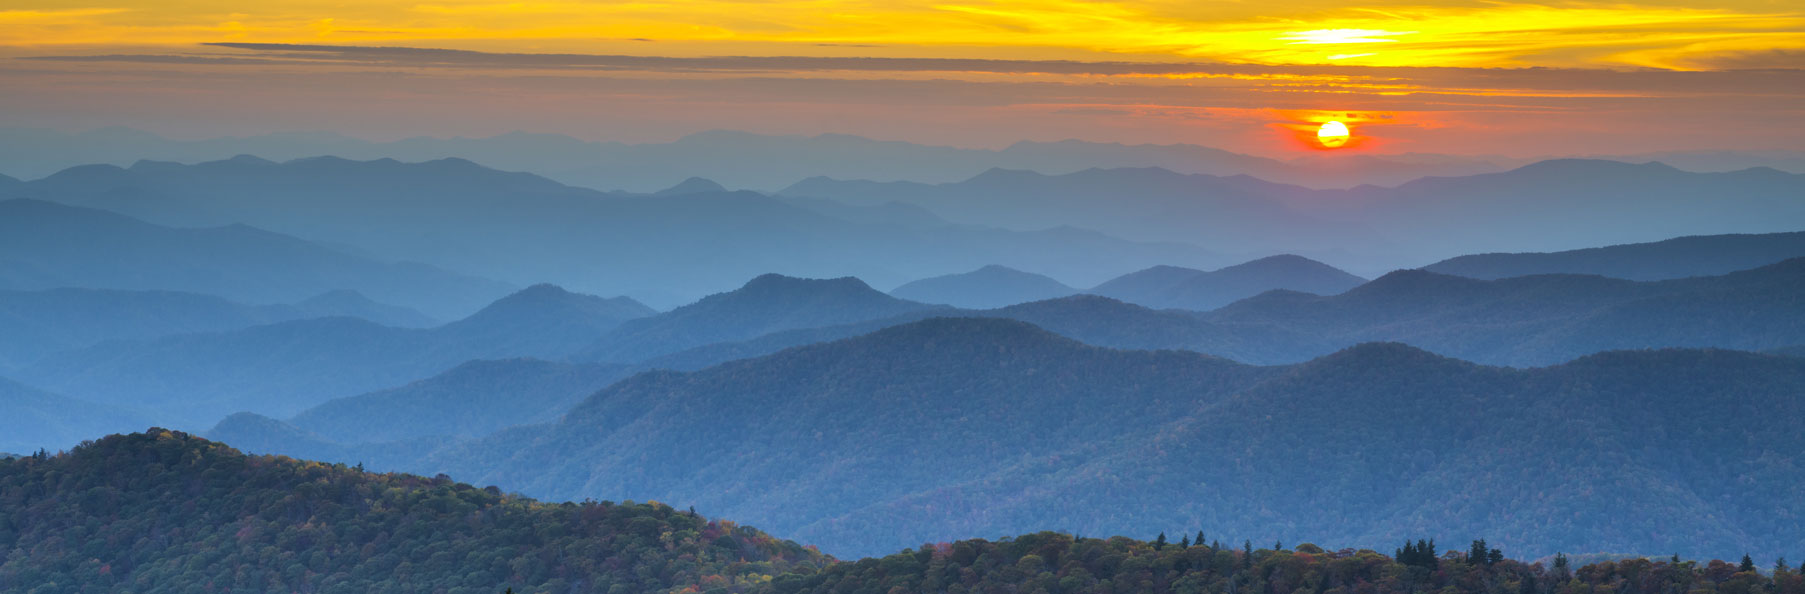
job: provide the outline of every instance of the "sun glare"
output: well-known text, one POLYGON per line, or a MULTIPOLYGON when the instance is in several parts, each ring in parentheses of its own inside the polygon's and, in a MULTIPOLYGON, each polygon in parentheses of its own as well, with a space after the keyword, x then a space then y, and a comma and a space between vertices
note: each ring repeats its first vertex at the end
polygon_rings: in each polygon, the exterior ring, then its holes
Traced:
POLYGON ((1329 121, 1321 125, 1317 132, 1317 141, 1327 148, 1337 148, 1346 145, 1350 138, 1349 128, 1339 121, 1329 121))

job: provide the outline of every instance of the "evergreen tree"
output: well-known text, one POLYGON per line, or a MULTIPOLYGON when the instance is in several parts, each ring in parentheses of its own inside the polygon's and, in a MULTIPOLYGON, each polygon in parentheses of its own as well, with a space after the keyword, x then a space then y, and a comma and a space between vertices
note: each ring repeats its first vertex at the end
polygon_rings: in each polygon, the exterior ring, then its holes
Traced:
POLYGON ((1244 568, 1251 568, 1253 560, 1253 551, 1250 538, 1244 542, 1244 552, 1242 560, 1242 564, 1244 568))
POLYGON ((1745 554, 1742 559, 1741 563, 1738 570, 1740 572, 1752 572, 1756 571, 1756 567, 1749 555, 1745 554))
POLYGON ((1468 563, 1475 566, 1484 565, 1488 558, 1489 549, 1485 540, 1481 539, 1472 541, 1467 556, 1468 563))
POLYGON ((1501 549, 1493 548, 1489 551, 1486 562, 1488 567, 1497 565, 1505 559, 1501 549))
POLYGON ((1519 585, 1518 594, 1538 594, 1538 588, 1534 574, 1525 574, 1519 585))
POLYGON ((1196 535, 1194 542, 1197 546, 1204 546, 1205 542, 1204 534, 1202 530, 1199 530, 1196 535))
POLYGON ((1154 550, 1161 550, 1167 543, 1167 538, 1163 531, 1158 534, 1158 535, 1153 544, 1154 550))
POLYGON ((1181 536, 1181 540, 1180 545, 1181 548, 1188 549, 1191 545, 1191 543, 1188 535, 1186 536, 1181 536))

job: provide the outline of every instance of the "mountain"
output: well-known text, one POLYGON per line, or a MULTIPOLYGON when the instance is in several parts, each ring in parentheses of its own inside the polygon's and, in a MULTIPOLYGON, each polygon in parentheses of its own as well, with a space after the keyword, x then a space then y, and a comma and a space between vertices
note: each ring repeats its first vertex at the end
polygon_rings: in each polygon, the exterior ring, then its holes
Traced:
MULTIPOLYGON (((548 281, 590 294, 629 295, 660 308, 680 305, 766 271, 823 278, 857 273, 882 284, 896 284, 937 273, 995 263, 1096 283, 1120 268, 1163 262, 1198 266, 1218 264, 1219 256, 1185 243, 1130 242, 1074 227, 1017 231, 958 225, 921 226, 918 220, 891 222, 830 214, 753 192, 705 192, 655 196, 601 192, 562 185, 538 176, 492 170, 458 158, 408 164, 388 159, 361 162, 325 156, 277 163, 247 157, 192 165, 145 162, 128 167, 82 166, 24 184, 19 194, 64 204, 113 210, 158 224, 185 227, 246 224, 392 260, 421 262, 522 285, 548 281)), ((386 302, 416 305, 357 287, 349 287, 386 302)), ((449 315, 426 312, 446 320, 467 315, 468 309, 449 315)))
POLYGON ((418 264, 380 262, 291 237, 241 225, 205 228, 176 228, 160 226, 106 211, 22 199, 0 201, 0 290, 38 290, 71 287, 106 289, 183 291, 221 296, 236 301, 258 304, 299 302, 334 290, 349 289, 387 303, 403 304, 437 316, 460 317, 508 291, 507 286, 418 264))
MULTIPOLYGON (((586 399, 553 425, 519 428, 435 454, 432 467, 534 493, 610 493, 625 497, 660 497, 792 530, 880 501, 980 476, 1038 450, 1063 448, 1154 425, 1187 413, 1271 372, 1193 353, 1118 351, 1085 345, 1016 321, 943 317, 894 327, 865 336, 722 365, 694 373, 650 372, 622 381, 586 399)), ((831 541, 836 551, 871 550, 831 541)))
MULTIPOLYGON (((852 337, 934 316, 988 317, 1020 320, 1089 344, 1114 348, 1191 350, 1256 364, 1295 364, 1364 342, 1401 341, 1442 354, 1492 365, 1552 365, 1604 350, 1676 347, 1711 347, 1758 351, 1805 344, 1805 317, 1801 317, 1805 258, 1729 275, 1644 283, 1584 275, 1548 275, 1484 281, 1417 270, 1397 271, 1338 295, 1322 296, 1278 289, 1208 312, 1157 310, 1091 294, 1021 304, 994 310, 919 310, 887 318, 829 326, 801 327, 751 338, 704 345, 643 360, 646 366, 693 371, 731 360, 773 353, 787 348, 852 337)), ((1173 274, 1170 270, 1152 269, 1148 275, 1173 274)))
POLYGON ((1077 293, 1077 290, 1046 276, 1025 272, 998 265, 990 265, 967 273, 948 275, 914 281, 898 287, 889 293, 894 296, 918 302, 951 305, 957 307, 975 309, 992 309, 1020 303, 1063 297, 1077 293))
POLYGON ((1240 546, 1180 538, 1084 537, 1052 532, 928 544, 879 558, 844 563, 748 527, 655 503, 544 503, 438 477, 432 479, 266 456, 247 456, 222 444, 156 428, 142 434, 114 435, 58 456, 0 456, 0 514, 12 519, 0 539, 13 553, 0 571, 0 587, 12 591, 81 591, 188 592, 230 587, 235 592, 291 592, 336 587, 351 591, 412 592, 488 592, 497 588, 525 594, 576 592, 717 592, 723 594, 803 594, 874 591, 1039 591, 1096 594, 1129 590, 1151 593, 1362 589, 1377 594, 1427 591, 1473 594, 1504 588, 1538 594, 1560 587, 1611 590, 1630 585, 1718 594, 1758 591, 1788 593, 1805 586, 1805 579, 1786 566, 1768 576, 1727 563, 1622 557, 1580 567, 1563 555, 1544 564, 1518 561, 1485 541, 1437 555, 1407 542, 1390 557, 1370 549, 1330 551, 1309 542, 1256 548, 1250 539, 1240 546), (160 530, 179 530, 184 537, 161 547, 142 544, 160 530))
POLYGON ((1367 281, 1361 278, 1322 263, 1295 255, 1280 255, 1260 259, 1208 272, 1169 266, 1158 266, 1122 276, 1092 288, 1089 292, 1157 309, 1213 310, 1233 302, 1273 290, 1287 290, 1322 295, 1336 295, 1367 281))
POLYGON ((303 411, 288 420, 295 427, 329 441, 347 444, 391 442, 437 436, 479 437, 513 426, 553 421, 587 396, 628 375, 625 367, 601 364, 571 364, 532 359, 472 360, 435 376, 398 387, 356 396, 335 399, 303 411))
POLYGON ((806 279, 767 273, 752 279, 736 290, 712 295, 665 313, 627 322, 577 353, 578 360, 630 363, 709 344, 744 340, 784 330, 830 326, 873 320, 934 308, 929 305, 898 299, 877 291, 856 278, 806 279))
MULTIPOLYGON (((1290 344, 1276 345, 1294 360, 1327 353, 1362 341, 1401 341, 1442 354, 1490 364, 1517 365, 1550 365, 1604 350, 1673 347, 1714 347, 1756 351, 1805 343, 1805 301, 1805 257, 1728 275, 1653 282, 1639 282, 1580 275, 1543 275, 1486 281, 1419 271, 1397 271, 1339 295, 1326 297, 1276 292, 1245 300, 1199 317, 1217 328, 1282 330, 1290 344)), ((1270 361, 1210 350, 1240 360, 1270 361)))
POLYGON ((706 193, 716 193, 729 192, 726 188, 715 182, 701 177, 691 177, 675 185, 654 193, 654 195, 667 196, 706 193))
POLYGON ((1143 534, 1174 527, 1206 526, 1213 533, 1295 542, 1304 538, 1343 543, 1396 542, 1431 533, 1450 543, 1479 538, 1533 556, 1564 550, 1673 551, 1690 556, 1797 546, 1798 531, 1790 518, 1798 502, 1784 491, 1805 468, 1767 452, 1801 448, 1788 416, 1802 412, 1794 393, 1805 378, 1805 361, 1744 353, 1679 350, 1607 353, 1555 367, 1521 371, 1479 367, 1396 345, 1368 345, 1296 367, 1270 381, 1168 425, 1077 452, 1048 453, 999 475, 877 506, 795 533, 826 544, 896 520, 921 529, 885 534, 899 543, 950 532, 987 534, 1025 524, 1094 534, 1105 525, 1090 513, 1101 506, 1111 509, 1109 528, 1143 534), (1727 412, 1737 423, 1695 413, 1699 406, 1727 412), (949 520, 933 530, 935 515, 949 520))
POLYGON ((1619 245, 1549 253, 1481 254, 1456 257, 1426 266, 1424 270, 1473 278, 1490 279, 1551 273, 1589 274, 1643 281, 1719 275, 1768 265, 1792 258, 1805 257, 1805 232, 1748 235, 1690 236, 1649 243, 1619 245))
POLYGON ((448 472, 551 497, 651 496, 724 512, 844 553, 862 554, 974 535, 1019 533, 1036 527, 1094 534, 1206 526, 1213 532, 1290 541, 1389 542, 1432 533, 1451 539, 1484 538, 1540 556, 1558 550, 1663 550, 1694 554, 1791 547, 1798 533, 1788 522, 1800 504, 1784 487, 1805 478, 1805 467, 1766 453, 1805 448, 1792 424, 1804 410, 1805 360, 1708 349, 1603 353, 1553 367, 1521 370, 1475 365, 1393 343, 1372 343, 1292 366, 1254 367, 1181 351, 1127 351, 1092 347, 1010 320, 939 318, 687 373, 655 372, 635 376, 594 395, 553 424, 513 429, 437 452, 420 470, 448 472), (1738 418, 1733 425, 1695 412, 1702 407, 1738 418))
POLYGON ((357 395, 430 377, 470 360, 521 357, 561 358, 646 309, 632 302, 573 294, 551 286, 535 286, 500 300, 468 318, 432 329, 390 328, 359 319, 340 317, 292 321, 223 332, 190 334, 135 341, 116 341, 54 355, 16 372, 15 376, 45 387, 106 403, 127 404, 158 413, 161 422, 205 427, 229 413, 247 411, 286 417, 334 398, 357 395))
POLYGON ((147 417, 133 411, 70 398, 37 389, 0 377, 0 409, 6 412, 0 416, 0 452, 30 452, 42 449, 56 451, 72 447, 84 440, 115 432, 126 431, 143 425, 147 417))
POLYGON ((227 446, 155 427, 146 433, 111 436, 52 458, 26 457, 0 462, 0 546, 11 552, 0 570, 0 590, 174 593, 224 589, 246 592, 344 591, 365 592, 626 592, 743 591, 785 573, 809 573, 830 560, 795 543, 776 539, 755 529, 679 511, 663 504, 623 502, 543 503, 441 478, 366 473, 358 469, 267 456, 247 456, 227 446))

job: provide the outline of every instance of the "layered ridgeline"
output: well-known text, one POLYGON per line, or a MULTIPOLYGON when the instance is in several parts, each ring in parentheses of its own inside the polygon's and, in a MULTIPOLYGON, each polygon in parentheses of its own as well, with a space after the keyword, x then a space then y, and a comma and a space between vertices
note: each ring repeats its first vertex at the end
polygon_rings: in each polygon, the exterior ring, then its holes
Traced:
POLYGON ((595 502, 548 504, 438 478, 370 474, 342 466, 244 455, 224 445, 165 430, 108 437, 65 454, 0 462, 0 590, 22 592, 91 592, 182 593, 212 590, 251 592, 407 592, 490 593, 509 588, 521 593, 746 591, 783 573, 809 572, 826 560, 819 554, 752 529, 653 504, 595 502))
POLYGON ((284 321, 335 316, 356 317, 385 325, 401 327, 422 327, 436 325, 431 319, 411 309, 377 303, 352 290, 331 291, 290 305, 246 305, 215 296, 168 291, 135 291, 67 288, 35 291, 0 291, 0 370, 24 366, 52 353, 85 347, 112 340, 149 339, 173 335, 234 330, 284 321))
POLYGON ((1188 524, 1260 539, 1385 542, 1420 534, 1487 538, 1536 556, 1563 550, 1675 551, 1688 555, 1797 547, 1802 508, 1790 487, 1805 481, 1797 423, 1805 414, 1805 359, 1725 351, 1673 350, 1604 353, 1554 367, 1524 370, 1478 366, 1395 344, 1364 345, 1297 366, 1255 367, 1180 351, 1122 351, 1088 346, 1013 320, 948 317, 894 327, 870 335, 684 373, 642 373, 593 395, 554 424, 513 429, 438 452, 419 471, 451 473, 549 498, 655 497, 737 517, 842 554, 875 554, 916 543, 1039 530, 1147 533, 1188 524))
POLYGON ((149 416, 126 408, 98 404, 47 392, 0 377, 0 432, 0 452, 33 452, 43 449, 54 451, 71 447, 82 441, 99 435, 140 429, 148 424, 149 416))
POLYGON ((957 183, 871 182, 812 178, 780 191, 784 195, 828 198, 859 204, 899 202, 921 206, 953 222, 1021 229, 1074 225, 1129 239, 1184 242, 1224 252, 1288 252, 1329 256, 1360 271, 1380 271, 1463 254, 1559 250, 1705 234, 1793 232, 1805 225, 1805 201, 1796 190, 1805 176, 1762 168, 1724 173, 1691 173, 1656 163, 1637 165, 1601 160, 1553 160, 1498 173, 1421 179, 1393 187, 1364 186, 1345 190, 1310 190, 1242 176, 1184 175, 1157 168, 1088 170, 1062 175, 996 169, 957 183))
POLYGON ((1285 290, 1321 295, 1337 295, 1363 283, 1364 279, 1323 263, 1294 255, 1277 255, 1209 272, 1172 266, 1159 266, 1120 276, 1095 287, 1087 292, 1157 309, 1213 310, 1233 302, 1274 290, 1285 290))
MULTIPOLYGON (((203 228, 180 228, 157 225, 111 212, 17 198, 0 202, 0 290, 31 291, 72 287, 104 289, 178 291, 214 295, 251 304, 295 303, 337 290, 354 290, 379 302, 404 305, 445 320, 463 316, 510 291, 507 285, 419 264, 383 262, 289 236, 235 224, 203 228)), ((251 190, 235 196, 259 194, 251 190)))
POLYGON ((13 194, 66 204, 111 210, 173 227, 243 224, 361 250, 385 258, 423 262, 523 285, 548 281, 586 293, 633 296, 663 308, 685 303, 757 274, 778 270, 798 275, 832 278, 858 272, 883 285, 896 284, 945 271, 998 263, 1095 283, 1130 267, 1167 263, 1199 267, 1225 264, 1211 253, 1190 245, 1137 243, 1072 228, 1013 231, 943 224, 928 228, 871 217, 843 218, 753 192, 726 192, 695 186, 667 195, 626 195, 565 186, 534 175, 495 171, 458 158, 407 164, 388 159, 361 162, 323 156, 280 163, 247 157, 192 165, 144 162, 128 167, 82 166, 15 186, 13 194))
POLYGON ((395 388, 331 400, 303 411, 284 421, 248 412, 227 416, 206 433, 206 437, 234 444, 251 452, 277 452, 303 458, 363 463, 376 470, 408 467, 425 455, 451 441, 481 437, 513 426, 553 421, 589 395, 631 374, 631 368, 609 364, 574 364, 533 359, 473 360, 438 375, 395 388))
POLYGON ((284 417, 331 399, 397 386, 434 375, 471 360, 522 357, 561 359, 628 320, 651 314, 650 309, 630 299, 580 295, 549 285, 537 285, 497 301, 470 317, 430 329, 394 328, 355 318, 334 317, 292 321, 225 332, 178 335, 146 340, 116 341, 52 355, 14 372, 14 378, 40 387, 108 404, 125 404, 161 413, 162 422, 184 427, 208 427, 227 414, 246 410, 284 417))
POLYGON ((1201 531, 1146 541, 1117 537, 1100 540, 1044 531, 995 541, 978 539, 930 544, 878 558, 843 563, 756 530, 654 503, 542 503, 441 478, 371 474, 342 466, 242 454, 224 445, 154 428, 148 433, 112 436, 54 457, 0 455, 0 589, 24 592, 412 592, 552 594, 642 592, 702 592, 720 594, 783 594, 857 592, 1231 593, 1235 592, 1404 594, 1410 592, 1551 594, 1592 591, 1656 594, 1674 591, 1732 594, 1805 592, 1805 580, 1782 560, 1765 576, 1745 557, 1742 564, 1632 558, 1580 566, 1561 556, 1536 564, 1515 561, 1483 542, 1438 556, 1432 543, 1418 540, 1386 554, 1370 550, 1327 551, 1313 544, 1223 545, 1201 531))
POLYGON ((1634 280, 1660 280, 1717 275, 1764 266, 1793 258, 1805 257, 1805 232, 1723 235, 1681 237, 1657 242, 1619 245, 1549 253, 1503 253, 1460 256, 1425 266, 1424 270, 1473 278, 1495 279, 1538 274, 1591 274, 1634 280))
POLYGON ((646 365, 689 370, 803 345, 851 337, 933 316, 1014 318, 1093 345, 1138 349, 1186 349, 1257 364, 1296 363, 1365 342, 1399 341, 1452 357, 1495 365, 1552 365, 1604 350, 1676 347, 1711 347, 1758 351, 1805 345, 1805 258, 1722 276, 1647 282, 1574 275, 1545 275, 1486 281, 1415 270, 1397 271, 1337 295, 1323 296, 1290 291, 1271 291, 1210 312, 1160 311, 1094 295, 1080 295, 989 310, 916 310, 900 315, 835 326, 786 330, 746 340, 706 345, 645 360, 646 365))

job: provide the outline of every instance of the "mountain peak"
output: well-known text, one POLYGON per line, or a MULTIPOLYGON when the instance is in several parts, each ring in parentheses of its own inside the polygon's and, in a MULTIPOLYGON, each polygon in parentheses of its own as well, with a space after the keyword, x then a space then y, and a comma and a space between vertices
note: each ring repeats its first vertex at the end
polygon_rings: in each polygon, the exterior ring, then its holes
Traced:
POLYGON ((670 196, 709 193, 721 193, 729 191, 725 187, 711 180, 700 177, 690 177, 683 181, 666 189, 653 193, 658 196, 670 196))
POLYGON ((754 278, 743 285, 736 293, 761 294, 781 294, 797 291, 830 290, 834 292, 869 292, 875 294, 881 294, 860 279, 851 276, 823 279, 793 277, 775 273, 767 273, 754 278))

